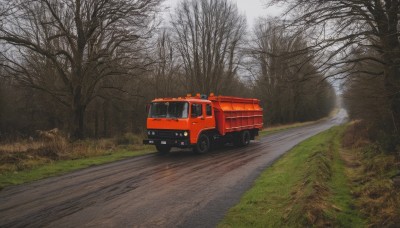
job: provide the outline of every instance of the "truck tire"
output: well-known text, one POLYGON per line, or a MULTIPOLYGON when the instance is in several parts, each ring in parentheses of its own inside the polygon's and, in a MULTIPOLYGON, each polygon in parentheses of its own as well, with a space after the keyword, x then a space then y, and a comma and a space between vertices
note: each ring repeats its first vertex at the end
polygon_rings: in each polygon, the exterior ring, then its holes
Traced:
POLYGON ((249 145, 251 137, 250 132, 248 130, 244 130, 244 131, 239 132, 234 139, 234 142, 233 142, 235 146, 239 146, 240 147, 249 145))
POLYGON ((241 144, 242 146, 246 146, 249 145, 251 137, 250 132, 247 130, 246 130, 242 132, 241 135, 241 144))
POLYGON ((156 148, 159 154, 166 154, 170 152, 171 148, 171 146, 165 145, 156 145, 156 148))
POLYGON ((209 137, 205 134, 201 134, 198 139, 197 143, 194 148, 194 152, 201 154, 207 153, 210 149, 211 144, 210 141, 209 137))

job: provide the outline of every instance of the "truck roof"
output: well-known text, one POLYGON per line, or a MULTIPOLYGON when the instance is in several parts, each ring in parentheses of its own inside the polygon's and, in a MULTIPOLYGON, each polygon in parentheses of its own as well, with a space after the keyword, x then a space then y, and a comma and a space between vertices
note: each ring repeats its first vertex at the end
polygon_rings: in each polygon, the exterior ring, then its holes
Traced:
POLYGON ((153 102, 184 102, 198 102, 211 103, 211 101, 209 100, 197 98, 185 98, 179 97, 177 98, 157 98, 152 101, 153 102))
POLYGON ((196 94, 196 96, 191 96, 189 93, 186 97, 170 98, 157 98, 152 101, 153 102, 158 102, 177 101, 198 102, 210 103, 211 102, 223 102, 244 103, 249 103, 256 104, 260 103, 258 99, 250 98, 244 98, 228 96, 215 96, 212 92, 209 97, 203 96, 199 94, 196 94))

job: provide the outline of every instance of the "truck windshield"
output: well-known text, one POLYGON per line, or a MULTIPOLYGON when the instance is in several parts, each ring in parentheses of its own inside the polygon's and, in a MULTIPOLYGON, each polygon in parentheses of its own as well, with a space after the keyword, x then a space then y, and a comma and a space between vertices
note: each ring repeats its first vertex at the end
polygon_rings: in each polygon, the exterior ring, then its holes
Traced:
POLYGON ((188 118, 188 103, 186 102, 155 102, 151 104, 149 113, 149 117, 152 118, 188 118))

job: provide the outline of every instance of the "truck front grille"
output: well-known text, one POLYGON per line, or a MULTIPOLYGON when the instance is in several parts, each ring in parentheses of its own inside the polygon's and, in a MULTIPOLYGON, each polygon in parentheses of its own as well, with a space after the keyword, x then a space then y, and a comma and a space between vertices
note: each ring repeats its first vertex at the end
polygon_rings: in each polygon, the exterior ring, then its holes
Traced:
POLYGON ((183 132, 185 131, 179 130, 147 130, 151 132, 148 136, 149 139, 183 139, 188 137, 183 136, 183 132), (155 134, 152 133, 154 132, 155 134))
POLYGON ((175 132, 171 131, 165 131, 160 130, 156 131, 156 136, 158 136, 160 138, 176 138, 175 136, 175 132))

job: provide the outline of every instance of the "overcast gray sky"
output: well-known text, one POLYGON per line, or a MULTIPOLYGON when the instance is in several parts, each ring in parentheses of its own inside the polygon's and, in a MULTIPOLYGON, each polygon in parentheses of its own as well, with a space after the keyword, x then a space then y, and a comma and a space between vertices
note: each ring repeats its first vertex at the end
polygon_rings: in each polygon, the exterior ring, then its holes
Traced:
MULTIPOLYGON (((277 7, 271 7, 267 8, 266 5, 267 1, 265 0, 230 0, 233 2, 237 3, 238 8, 240 13, 244 13, 247 17, 247 21, 249 26, 252 27, 255 21, 258 17, 277 16, 282 12, 282 9, 277 7)), ((173 9, 180 0, 165 0, 165 4, 173 9)))

